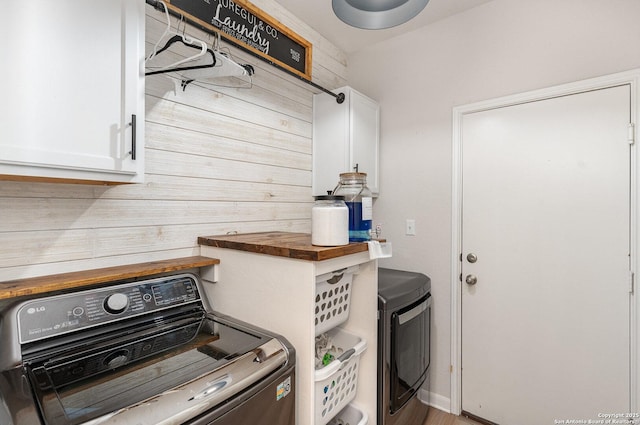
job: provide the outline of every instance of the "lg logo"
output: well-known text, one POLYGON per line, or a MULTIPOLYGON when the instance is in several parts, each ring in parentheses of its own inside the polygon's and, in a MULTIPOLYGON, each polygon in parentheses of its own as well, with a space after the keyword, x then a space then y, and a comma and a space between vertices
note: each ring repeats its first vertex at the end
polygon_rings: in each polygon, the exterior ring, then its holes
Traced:
POLYGON ((45 306, 41 306, 39 307, 32 307, 28 308, 27 313, 30 314, 38 313, 46 311, 46 307, 45 306))

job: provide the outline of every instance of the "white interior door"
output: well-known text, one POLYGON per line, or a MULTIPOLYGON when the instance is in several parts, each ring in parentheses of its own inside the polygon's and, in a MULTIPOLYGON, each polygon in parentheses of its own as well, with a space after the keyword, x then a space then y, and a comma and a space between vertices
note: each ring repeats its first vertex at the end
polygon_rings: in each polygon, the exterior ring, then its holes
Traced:
POLYGON ((630 339, 629 335, 630 227, 630 146, 626 138, 630 116, 630 85, 624 85, 463 115, 462 126, 462 358, 462 410, 501 425, 531 425, 552 424, 569 419, 600 420, 599 414, 628 412, 630 407, 630 339))

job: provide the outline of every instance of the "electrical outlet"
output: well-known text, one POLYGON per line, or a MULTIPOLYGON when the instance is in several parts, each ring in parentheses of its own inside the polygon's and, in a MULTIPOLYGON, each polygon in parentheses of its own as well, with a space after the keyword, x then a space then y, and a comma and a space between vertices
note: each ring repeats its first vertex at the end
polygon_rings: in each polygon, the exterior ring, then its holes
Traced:
POLYGON ((416 234, 416 227, 415 220, 413 219, 406 219, 406 226, 405 233, 406 235, 415 236, 416 234))
POLYGON ((382 224, 380 223, 376 225, 374 230, 373 231, 374 234, 376 239, 381 238, 382 230, 382 224))

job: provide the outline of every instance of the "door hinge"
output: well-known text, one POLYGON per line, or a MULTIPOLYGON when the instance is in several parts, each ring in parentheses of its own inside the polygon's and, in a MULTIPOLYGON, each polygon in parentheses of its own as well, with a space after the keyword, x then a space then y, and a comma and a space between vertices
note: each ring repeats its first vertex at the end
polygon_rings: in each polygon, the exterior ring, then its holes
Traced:
POLYGON ((450 365, 450 373, 453 373, 453 365, 450 365))
POLYGON ((634 294, 634 289, 635 277, 634 272, 630 271, 629 278, 629 292, 630 294, 634 294))
POLYGON ((634 123, 629 123, 628 128, 628 141, 630 145, 633 145, 635 141, 635 128, 634 123))

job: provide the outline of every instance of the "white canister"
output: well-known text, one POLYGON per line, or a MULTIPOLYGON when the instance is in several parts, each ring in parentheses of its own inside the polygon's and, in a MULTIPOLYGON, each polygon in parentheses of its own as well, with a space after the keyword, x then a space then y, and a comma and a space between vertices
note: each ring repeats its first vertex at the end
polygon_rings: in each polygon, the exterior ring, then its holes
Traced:
POLYGON ((315 196, 316 201, 312 209, 312 244, 319 246, 337 246, 349 244, 349 212, 344 200, 344 196, 329 195, 315 196))

